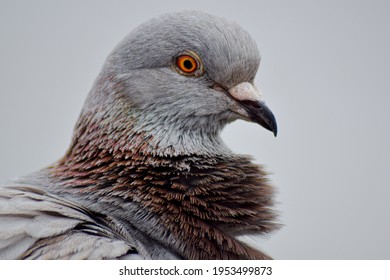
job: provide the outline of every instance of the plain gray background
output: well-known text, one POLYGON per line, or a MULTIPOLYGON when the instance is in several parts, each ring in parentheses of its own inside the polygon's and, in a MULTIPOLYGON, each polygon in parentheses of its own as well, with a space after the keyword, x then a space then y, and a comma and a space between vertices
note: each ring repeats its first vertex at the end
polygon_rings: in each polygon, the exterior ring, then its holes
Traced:
POLYGON ((120 39, 132 29, 149 18, 167 12, 191 9, 202 10, 234 20, 250 32, 257 42, 262 56, 262 63, 256 81, 264 94, 268 104, 275 114, 279 125, 278 138, 259 126, 239 121, 228 126, 223 132, 223 137, 233 151, 254 155, 256 162, 264 164, 271 174, 270 178, 278 190, 276 207, 280 213, 280 220, 285 226, 275 234, 259 239, 260 246, 277 259, 390 259, 390 152, 389 111, 390 93, 390 1, 211 1, 197 1, 187 3, 177 1, 0 1, 0 182, 34 171, 53 162, 63 155, 70 141, 73 126, 89 90, 106 56, 120 39))

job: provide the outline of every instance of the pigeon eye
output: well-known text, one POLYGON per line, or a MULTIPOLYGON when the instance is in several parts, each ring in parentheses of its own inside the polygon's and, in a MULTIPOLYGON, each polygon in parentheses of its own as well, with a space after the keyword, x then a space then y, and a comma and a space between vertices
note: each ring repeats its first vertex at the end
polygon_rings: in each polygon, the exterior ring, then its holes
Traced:
POLYGON ((179 73, 185 75, 201 75, 203 70, 201 65, 200 60, 196 54, 192 52, 188 52, 180 54, 176 57, 175 62, 176 67, 179 73))
POLYGON ((179 68, 181 70, 186 73, 193 73, 197 68, 197 64, 196 60, 192 57, 188 55, 182 55, 177 58, 177 65, 179 68))

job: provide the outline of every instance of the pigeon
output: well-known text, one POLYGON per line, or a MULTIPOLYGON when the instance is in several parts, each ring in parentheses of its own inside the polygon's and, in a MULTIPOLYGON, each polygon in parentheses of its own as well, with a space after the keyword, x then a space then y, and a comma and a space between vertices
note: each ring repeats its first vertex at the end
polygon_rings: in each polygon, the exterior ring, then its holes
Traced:
POLYGON ((0 259, 224 259, 271 259, 269 255, 246 243, 242 237, 249 235, 266 235, 279 228, 274 208, 274 188, 269 181, 267 173, 261 165, 255 164, 250 156, 236 154, 225 145, 220 134, 225 125, 240 119, 258 124, 277 135, 276 119, 265 103, 263 95, 253 82, 261 60, 258 48, 251 36, 236 23, 204 12, 185 11, 161 15, 142 24, 129 33, 109 54, 88 95, 74 130, 70 146, 63 157, 48 167, 8 183, 0 188, 0 259))

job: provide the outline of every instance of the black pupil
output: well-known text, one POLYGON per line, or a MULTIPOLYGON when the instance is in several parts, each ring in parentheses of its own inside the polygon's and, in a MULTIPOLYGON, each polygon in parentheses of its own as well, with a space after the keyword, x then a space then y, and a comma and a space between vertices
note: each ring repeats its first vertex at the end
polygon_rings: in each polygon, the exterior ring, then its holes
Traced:
POLYGON ((186 69, 191 70, 193 68, 193 64, 190 60, 186 59, 188 60, 185 60, 183 64, 186 69))

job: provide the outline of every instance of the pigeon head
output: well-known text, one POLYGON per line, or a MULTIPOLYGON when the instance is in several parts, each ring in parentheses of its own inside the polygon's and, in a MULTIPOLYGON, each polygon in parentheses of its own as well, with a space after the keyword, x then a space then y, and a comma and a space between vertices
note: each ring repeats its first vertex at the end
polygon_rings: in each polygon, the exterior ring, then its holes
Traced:
POLYGON ((107 128, 106 134, 113 134, 121 130, 128 143, 148 142, 149 150, 160 155, 172 154, 177 155, 199 153, 219 153, 227 149, 220 139, 219 134, 224 125, 237 119, 242 119, 258 123, 276 135, 277 129, 275 118, 264 102, 262 94, 254 84, 254 79, 260 63, 260 56, 255 42, 246 31, 236 24, 218 17, 201 12, 188 11, 164 15, 144 23, 127 35, 115 48, 106 60, 102 70, 91 91, 83 110, 82 116, 92 115, 101 122, 107 120, 107 125, 99 125, 100 129, 107 128))

